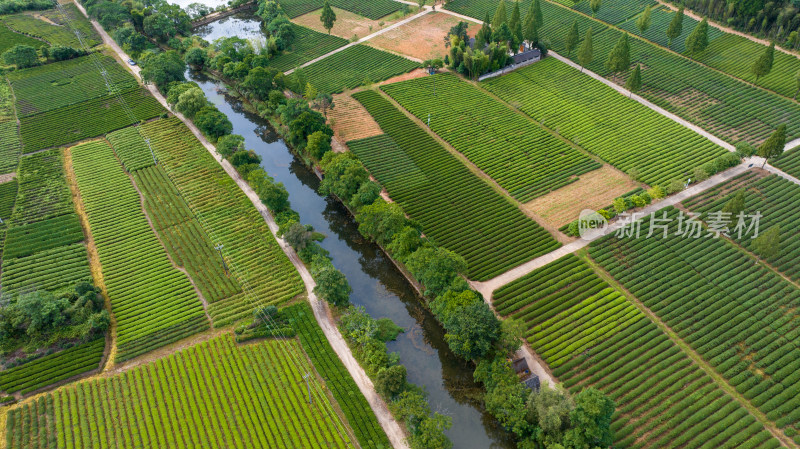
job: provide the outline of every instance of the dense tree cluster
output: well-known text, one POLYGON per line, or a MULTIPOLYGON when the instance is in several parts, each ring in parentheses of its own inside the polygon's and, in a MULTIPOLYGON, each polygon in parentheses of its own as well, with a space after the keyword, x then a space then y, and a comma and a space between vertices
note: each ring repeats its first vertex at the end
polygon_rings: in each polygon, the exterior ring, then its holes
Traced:
POLYGON ((19 295, 15 298, 4 298, 0 303, 0 355, 4 356, 21 348, 26 352, 32 352, 59 344, 87 341, 105 332, 109 325, 109 313, 104 307, 104 300, 99 290, 90 283, 84 282, 78 284, 71 290, 58 294, 41 290, 19 295))

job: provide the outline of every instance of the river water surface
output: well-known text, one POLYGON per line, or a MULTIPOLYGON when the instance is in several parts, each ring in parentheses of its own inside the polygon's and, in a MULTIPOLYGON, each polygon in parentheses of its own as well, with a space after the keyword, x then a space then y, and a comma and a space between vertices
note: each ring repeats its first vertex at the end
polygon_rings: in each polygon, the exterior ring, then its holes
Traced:
MULTIPOLYGON (((449 350, 443 338, 444 331, 422 304, 422 300, 380 248, 365 239, 358 233, 356 224, 341 204, 318 193, 319 179, 295 157, 266 121, 256 115, 245 112, 238 100, 225 94, 224 86, 197 73, 189 73, 188 77, 199 84, 207 96, 233 123, 233 133, 243 135, 248 149, 252 149, 261 156, 263 169, 277 181, 283 183, 289 193, 292 208, 298 212, 302 223, 311 225, 327 237, 320 244, 330 252, 334 265, 345 274, 352 287, 351 303, 364 307, 373 318, 387 317, 406 330, 394 341, 388 343, 389 350, 399 353, 401 363, 407 367, 409 381, 426 389, 432 409, 452 417, 453 426, 447 433, 456 449, 473 448, 514 448, 507 435, 474 399, 481 392, 472 379, 472 367, 456 358, 449 350)), ((210 40, 222 36, 251 36, 258 32, 258 21, 239 15, 197 29, 196 33, 210 40)))

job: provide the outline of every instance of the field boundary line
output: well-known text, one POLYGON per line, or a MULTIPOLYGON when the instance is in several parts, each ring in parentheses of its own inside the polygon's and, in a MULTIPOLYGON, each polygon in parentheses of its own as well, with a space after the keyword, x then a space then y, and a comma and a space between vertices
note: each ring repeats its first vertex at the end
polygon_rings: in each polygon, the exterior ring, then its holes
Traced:
POLYGON ((655 324, 674 343, 702 370, 724 391, 739 403, 785 447, 794 448, 798 447, 770 420, 748 400, 738 393, 732 385, 720 374, 699 354, 653 312, 603 268, 588 254, 582 254, 583 258, 598 275, 602 279, 620 292, 655 324))
MULTIPOLYGON (((372 38, 380 35, 404 25, 417 19, 431 12, 433 10, 426 6, 423 11, 412 16, 364 37, 354 42, 349 43, 332 51, 300 65, 297 68, 304 68, 312 64, 327 58, 335 54, 357 45, 365 42, 372 38)), ((285 75, 291 75, 296 69, 285 71, 285 75)), ((414 60, 405 55, 403 56, 408 59, 414 60)))

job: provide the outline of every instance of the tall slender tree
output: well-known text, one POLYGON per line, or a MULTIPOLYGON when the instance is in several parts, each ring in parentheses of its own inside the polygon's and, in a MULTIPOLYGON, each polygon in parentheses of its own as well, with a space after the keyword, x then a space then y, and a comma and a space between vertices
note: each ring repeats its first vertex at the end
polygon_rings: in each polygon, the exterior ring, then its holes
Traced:
POLYGON ((507 13, 505 4, 505 0, 500 0, 499 4, 497 8, 493 17, 491 25, 493 30, 499 29, 503 24, 507 23, 507 13))
POLYGON ((642 85, 640 64, 637 64, 634 69, 632 73, 626 81, 625 87, 631 92, 630 97, 632 97, 632 94, 638 92, 641 88, 642 85))
POLYGON ((598 13, 601 6, 601 0, 589 0, 590 10, 591 8, 592 13, 592 17, 595 17, 597 13, 598 13))
POLYGON ((584 39, 578 52, 578 60, 582 68, 582 73, 584 68, 592 62, 593 58, 592 28, 590 26, 587 31, 584 39))
POLYGON ((538 33, 538 26, 533 15, 529 14, 526 17, 525 27, 523 36, 525 41, 527 41, 530 47, 534 47, 538 45, 539 38, 538 33))
POLYGON ((676 38, 680 36, 683 30, 684 8, 682 5, 677 12, 673 17, 666 31, 666 34, 669 40, 667 46, 671 48, 672 41, 676 38))
POLYGON ((765 76, 769 74, 772 69, 774 61, 775 42, 773 41, 769 47, 765 51, 753 64, 751 67, 751 71, 756 77, 756 84, 761 76, 765 76))
POLYGON ((769 138, 760 145, 757 151, 757 155, 764 158, 764 164, 762 164, 762 168, 764 167, 768 159, 776 157, 782 154, 784 149, 786 138, 786 125, 781 123, 769 138))
POLYGON ((492 29, 490 23, 490 16, 487 11, 486 16, 481 29, 477 32, 476 37, 475 46, 475 50, 482 51, 487 43, 491 42, 492 38, 492 29))
POLYGON ((652 10, 652 6, 647 6, 637 20, 636 23, 637 28, 639 29, 642 35, 650 28, 651 22, 652 10))
POLYGON ((565 43, 565 49, 567 50, 568 58, 571 54, 571 52, 577 48, 579 41, 579 34, 578 23, 577 19, 575 19, 567 35, 565 43))
POLYGON ((541 7, 540 0, 534 0, 530 8, 534 17, 536 21, 537 27, 540 28, 543 26, 543 15, 541 7))
POLYGON ((605 67, 613 74, 627 70, 630 66, 630 49, 628 33, 624 32, 617 42, 615 46, 610 53, 605 63, 605 67))
POLYGON ((320 18, 323 25, 327 30, 329 35, 337 19, 335 12, 332 9, 328 1, 326 0, 323 6, 322 12, 320 18))
POLYGON ((509 27, 512 33, 512 42, 513 46, 512 50, 515 54, 518 52, 520 45, 523 41, 523 29, 522 25, 520 9, 519 4, 519 0, 515 1, 515 2, 510 21, 509 22, 509 27))
POLYGON ((521 15, 520 11, 519 0, 514 1, 514 7, 512 11, 511 17, 508 23, 511 30, 516 30, 517 25, 521 24, 521 15))
POLYGON ((687 38, 685 42, 686 52, 693 57, 697 55, 706 49, 708 45, 708 22, 705 17, 694 29, 687 38))

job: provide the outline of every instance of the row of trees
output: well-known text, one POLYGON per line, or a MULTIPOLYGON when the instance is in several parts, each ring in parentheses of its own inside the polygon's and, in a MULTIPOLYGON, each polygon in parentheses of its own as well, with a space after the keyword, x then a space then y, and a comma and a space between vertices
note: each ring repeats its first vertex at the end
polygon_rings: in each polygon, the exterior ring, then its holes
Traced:
POLYGON ((19 69, 36 66, 44 62, 54 62, 67 60, 86 55, 85 51, 81 49, 77 49, 67 46, 56 45, 52 46, 42 46, 37 49, 27 45, 17 44, 4 52, 0 57, 4 65, 15 66, 19 69))

